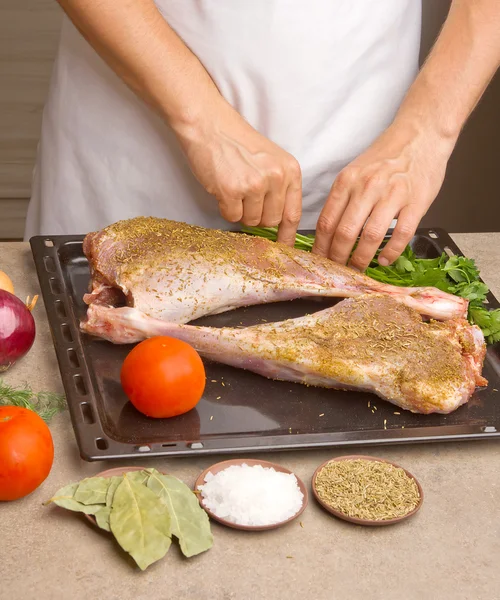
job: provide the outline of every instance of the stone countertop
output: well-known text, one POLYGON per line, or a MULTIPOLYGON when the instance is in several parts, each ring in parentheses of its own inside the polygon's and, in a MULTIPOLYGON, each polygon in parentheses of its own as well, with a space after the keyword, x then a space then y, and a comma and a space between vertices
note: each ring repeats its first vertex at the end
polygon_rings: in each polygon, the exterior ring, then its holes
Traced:
MULTIPOLYGON (((425 505, 416 517, 396 526, 376 528, 354 526, 331 517, 310 498, 309 506, 301 518, 303 527, 296 521, 280 529, 259 533, 239 532, 213 523, 215 543, 209 552, 186 561, 174 543, 166 558, 140 573, 109 535, 92 527, 81 515, 41 505, 61 486, 124 462, 114 461, 88 463, 80 458, 67 410, 54 419, 51 425, 55 446, 55 461, 49 477, 41 487, 25 499, 0 505, 0 600, 170 600, 291 600, 296 599, 323 600, 482 600, 500 598, 500 444, 498 440, 382 447, 367 452, 401 463, 418 477, 425 491, 425 505)), ((17 385, 27 382, 36 390, 63 391, 48 325, 41 301, 35 310, 38 336, 30 353, 3 376, 7 383, 17 385)), ((452 236, 464 254, 475 258, 484 278, 496 296, 500 298, 500 233, 491 234, 459 234, 452 236)), ((28 243, 4 243, 0 245, 0 268, 10 274, 20 298, 40 291, 28 243)), ((324 460, 351 450, 320 450, 256 455, 289 467, 308 484, 315 469, 324 460)), ((201 470, 217 461, 217 457, 198 457, 126 462, 151 466, 168 471, 192 485, 201 470)))

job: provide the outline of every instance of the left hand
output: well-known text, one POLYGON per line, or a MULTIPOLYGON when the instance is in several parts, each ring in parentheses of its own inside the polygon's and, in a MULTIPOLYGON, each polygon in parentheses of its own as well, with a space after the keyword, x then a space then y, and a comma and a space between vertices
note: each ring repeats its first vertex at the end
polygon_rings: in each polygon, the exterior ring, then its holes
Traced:
POLYGON ((419 129, 409 124, 392 124, 369 148, 341 171, 335 181, 317 223, 316 237, 313 252, 328 257, 341 264, 346 264, 357 239, 361 233, 359 243, 351 258, 350 266, 363 271, 367 268, 381 244, 394 218, 399 218, 393 234, 378 258, 379 264, 386 266, 398 258, 412 238, 420 222, 435 198, 443 182, 447 163, 452 149, 450 142, 441 138, 431 129, 419 129))

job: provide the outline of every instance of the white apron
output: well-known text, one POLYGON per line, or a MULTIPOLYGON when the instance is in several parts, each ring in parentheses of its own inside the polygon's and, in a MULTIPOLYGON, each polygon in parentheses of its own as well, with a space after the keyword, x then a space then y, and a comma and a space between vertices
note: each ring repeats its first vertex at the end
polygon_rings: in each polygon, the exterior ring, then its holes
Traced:
MULTIPOLYGON (((156 4, 168 22, 202 62, 224 96, 252 126, 296 157, 303 171, 303 228, 313 228, 337 172, 369 145, 391 121, 418 69, 421 11, 420 0, 190 0, 157 0, 156 4)), ((149 214, 211 227, 231 227, 219 216, 217 203, 194 178, 173 134, 157 115, 131 92, 105 64, 66 17, 45 110, 25 235, 86 233, 123 218, 149 214)))

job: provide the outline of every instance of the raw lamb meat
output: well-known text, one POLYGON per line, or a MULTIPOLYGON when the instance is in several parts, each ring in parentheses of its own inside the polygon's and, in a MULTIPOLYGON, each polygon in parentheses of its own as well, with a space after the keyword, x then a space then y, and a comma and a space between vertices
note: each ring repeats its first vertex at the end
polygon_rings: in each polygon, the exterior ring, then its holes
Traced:
POLYGON ((467 301, 434 288, 402 288, 379 283, 360 273, 319 256, 260 238, 231 232, 207 229, 163 219, 140 217, 113 224, 101 231, 88 234, 84 241, 84 251, 90 264, 92 279, 92 291, 84 297, 86 303, 112 306, 125 305, 136 308, 146 315, 174 323, 186 323, 206 315, 217 314, 237 307, 312 296, 353 297, 367 293, 385 293, 427 316, 440 320, 466 316, 467 301))
POLYGON ((133 343, 157 335, 174 336, 192 344, 205 358, 255 372, 268 378, 302 383, 307 385, 348 390, 370 391, 402 408, 421 413, 448 413, 469 400, 476 386, 488 383, 481 375, 485 349, 484 337, 480 329, 461 318, 440 322, 425 323, 416 311, 385 295, 372 294, 342 301, 332 307, 314 314, 277 323, 262 324, 243 328, 218 328, 173 324, 149 316, 135 308, 111 308, 97 304, 89 306, 87 323, 82 326, 85 331, 116 343, 133 343))

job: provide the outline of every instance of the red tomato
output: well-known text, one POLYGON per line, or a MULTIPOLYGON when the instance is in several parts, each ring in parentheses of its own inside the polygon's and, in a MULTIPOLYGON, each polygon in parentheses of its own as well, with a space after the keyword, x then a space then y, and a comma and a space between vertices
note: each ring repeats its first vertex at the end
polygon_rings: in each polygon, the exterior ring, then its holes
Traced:
POLYGON ((49 428, 45 423, 35 412, 21 407, 3 406, 0 410, 0 501, 16 500, 33 492, 47 477, 53 464, 54 452, 53 440, 49 428))
POLYGON ((192 346, 178 339, 162 336, 158 336, 146 340, 138 344, 126 357, 121 370, 121 381, 123 389, 135 408, 147 416, 157 418, 167 418, 185 413, 194 408, 201 398, 205 387, 205 370, 200 356, 192 346))

